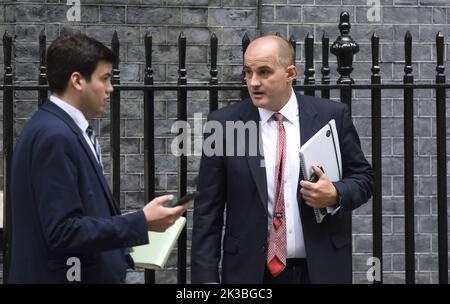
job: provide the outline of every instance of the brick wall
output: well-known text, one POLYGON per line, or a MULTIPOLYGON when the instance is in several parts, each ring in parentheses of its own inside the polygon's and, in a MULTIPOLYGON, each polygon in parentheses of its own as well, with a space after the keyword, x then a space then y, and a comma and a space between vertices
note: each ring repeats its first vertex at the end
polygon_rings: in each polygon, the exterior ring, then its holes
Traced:
MULTIPOLYGON (((36 83, 38 75, 38 34, 44 28, 48 44, 59 35, 80 32, 90 35, 109 45, 114 31, 119 32, 121 83, 142 83, 144 68, 143 38, 147 32, 152 34, 154 46, 153 57, 155 83, 175 82, 177 78, 178 57, 176 43, 181 30, 187 37, 187 60, 188 82, 208 81, 209 36, 214 31, 219 39, 219 81, 239 81, 241 76, 241 40, 245 30, 253 37, 260 33, 279 33, 286 38, 293 34, 298 41, 297 62, 301 79, 303 75, 303 39, 308 32, 314 34, 318 43, 325 30, 333 43, 339 34, 337 26, 340 12, 346 10, 351 14, 351 35, 359 43, 361 50, 356 56, 352 75, 358 84, 370 80, 370 38, 374 30, 380 35, 381 53, 381 74, 384 81, 401 81, 403 76, 403 39, 407 29, 411 32, 413 39, 413 74, 416 80, 429 81, 434 79, 436 58, 434 44, 436 32, 441 30, 448 43, 450 32, 450 4, 445 0, 382 0, 378 1, 354 0, 263 0, 260 21, 258 17, 257 0, 138 0, 118 1, 81 0, 81 20, 68 22, 66 14, 70 7, 62 0, 42 1, 0 1, 0 35, 6 30, 15 35, 14 66, 14 82, 36 83), (379 19, 370 19, 371 7, 372 2, 381 4, 379 19)), ((437 283, 437 238, 435 108, 432 90, 415 91, 415 177, 416 281, 422 283, 437 283)), ((383 159, 383 214, 384 282, 389 283, 404 283, 403 154, 403 99, 401 90, 383 91, 382 109, 383 159)), ((143 185, 143 93, 128 92, 121 95, 121 190, 121 204, 124 211, 138 209, 144 204, 143 185)), ((176 158, 169 153, 171 141, 170 126, 176 119, 176 92, 157 92, 155 108, 156 184, 157 195, 168 192, 175 193, 177 189, 177 175, 176 158)), ((367 260, 372 254, 372 236, 371 203, 353 212, 353 250, 354 282, 366 283, 367 260)), ((371 159, 370 91, 354 91, 353 116, 365 153, 371 159)), ((17 91, 16 96, 16 135, 37 107, 37 93, 17 91)), ((207 93, 191 91, 188 95, 188 114, 191 119, 194 112, 208 113, 207 93)), ((93 122, 106 156, 109 151, 109 110, 93 122)), ((176 253, 170 259, 170 270, 157 272, 157 282, 176 283, 176 253)), ((199 162, 198 157, 188 157, 189 185, 192 188, 199 162)), ((223 92, 219 94, 222 104, 240 99, 237 93, 223 92)), ((320 78, 321 47, 316 43, 316 77, 320 78)), ((143 272, 129 272, 128 282, 143 282, 143 272)), ((335 57, 330 55, 331 76, 333 83, 337 78, 335 57)), ((3 52, 0 51, 0 69, 3 70, 3 52)), ((105 157, 106 172, 110 171, 109 159, 105 157)), ((190 242, 190 221, 187 238, 190 242)))

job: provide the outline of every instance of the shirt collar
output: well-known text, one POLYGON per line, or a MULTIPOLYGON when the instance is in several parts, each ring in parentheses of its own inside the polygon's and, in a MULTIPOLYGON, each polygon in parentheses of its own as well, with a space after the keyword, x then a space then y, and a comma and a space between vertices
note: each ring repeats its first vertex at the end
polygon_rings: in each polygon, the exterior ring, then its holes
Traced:
MULTIPOLYGON (((293 89, 291 89, 292 91, 290 99, 288 101, 283 108, 279 111, 278 112, 282 114, 286 120, 290 122, 290 123, 294 123, 295 120, 298 115, 298 107, 297 98, 295 93, 293 89)), ((269 119, 270 119, 275 112, 267 109, 262 108, 258 108, 259 113, 261 121, 261 125, 267 123, 269 119)))
POLYGON ((84 132, 85 132, 89 124, 84 115, 81 111, 68 103, 57 97, 53 95, 49 96, 50 101, 51 101, 67 113, 73 120, 80 129, 84 132))

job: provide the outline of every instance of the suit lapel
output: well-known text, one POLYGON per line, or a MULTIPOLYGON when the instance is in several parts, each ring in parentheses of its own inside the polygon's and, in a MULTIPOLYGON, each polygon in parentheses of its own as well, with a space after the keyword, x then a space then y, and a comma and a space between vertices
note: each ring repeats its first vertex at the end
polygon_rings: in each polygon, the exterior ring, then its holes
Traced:
MULTIPOLYGON (((321 128, 316 117, 318 114, 315 108, 312 106, 311 101, 307 100, 308 97, 296 93, 297 101, 298 102, 299 116, 300 134, 301 146, 304 144, 321 128)), ((300 211, 301 209, 301 205, 300 203, 302 199, 300 192, 301 187, 299 182, 297 188, 297 200, 299 203, 300 211)), ((302 171, 300 165, 299 177, 299 181, 300 181, 305 178, 302 171)))
POLYGON ((47 102, 43 103, 42 110, 49 112, 53 114, 66 123, 76 135, 80 144, 87 155, 94 170, 97 176, 108 199, 107 200, 109 204, 112 214, 120 214, 120 210, 115 201, 105 178, 101 167, 98 163, 94 156, 79 127, 75 123, 71 117, 64 111, 48 99, 47 98, 47 102))
POLYGON ((247 103, 245 110, 241 113, 240 117, 244 123, 244 124, 250 121, 256 122, 257 128, 258 139, 257 146, 257 156, 251 156, 249 152, 249 147, 250 141, 248 137, 246 137, 245 148, 245 152, 246 157, 251 173, 256 185, 261 202, 266 210, 268 202, 266 174, 265 168, 263 165, 264 159, 260 152, 263 149, 260 149, 260 128, 259 124, 260 120, 259 113, 256 107, 252 103, 250 99, 245 101, 241 101, 247 103))
POLYGON ((307 140, 309 140, 321 127, 318 122, 316 118, 318 114, 315 108, 312 106, 310 101, 304 96, 296 93, 299 111, 300 133, 301 145, 305 144, 307 140))

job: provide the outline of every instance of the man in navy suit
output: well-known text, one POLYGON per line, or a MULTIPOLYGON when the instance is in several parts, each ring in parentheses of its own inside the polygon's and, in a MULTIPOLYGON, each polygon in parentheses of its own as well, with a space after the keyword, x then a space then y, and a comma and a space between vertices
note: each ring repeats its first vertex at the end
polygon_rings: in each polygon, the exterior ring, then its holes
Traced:
POLYGON ((48 80, 52 95, 32 117, 22 131, 14 151, 12 167, 12 226, 11 259, 8 283, 120 283, 125 281, 127 266, 134 266, 131 257, 126 254, 126 248, 148 243, 147 230, 164 231, 185 211, 189 204, 167 209, 163 204, 172 199, 171 195, 157 197, 139 211, 121 215, 119 206, 113 197, 103 173, 100 148, 94 133, 87 120, 102 112, 113 89, 111 82, 112 63, 116 60, 115 54, 101 43, 84 35, 57 38, 49 47, 47 55, 47 66, 48 80))
POLYGON ((198 183, 199 196, 194 207, 192 243, 192 283, 351 283, 351 231, 349 223, 352 210, 367 202, 372 195, 373 181, 372 169, 361 151, 359 138, 345 104, 324 99, 296 94, 292 87, 292 81, 297 74, 292 46, 285 40, 276 36, 262 36, 251 42, 244 56, 244 69, 250 98, 209 114, 209 119, 225 129, 224 135, 215 142, 215 147, 224 147, 226 155, 204 153, 201 160, 198 183), (319 178, 316 183, 310 182, 301 173, 298 155, 301 145, 331 120, 335 118, 342 158, 343 179, 334 183, 316 167, 312 168, 319 178), (257 134, 252 137, 249 132, 241 136, 242 142, 229 134, 226 126, 230 123, 257 124, 257 134), (313 208, 330 208, 331 214, 327 215, 321 223, 316 223, 313 208), (228 153, 241 145, 244 141, 243 156, 228 153), (250 154, 255 145, 261 153, 250 154), (222 270, 219 275, 219 262, 222 270))

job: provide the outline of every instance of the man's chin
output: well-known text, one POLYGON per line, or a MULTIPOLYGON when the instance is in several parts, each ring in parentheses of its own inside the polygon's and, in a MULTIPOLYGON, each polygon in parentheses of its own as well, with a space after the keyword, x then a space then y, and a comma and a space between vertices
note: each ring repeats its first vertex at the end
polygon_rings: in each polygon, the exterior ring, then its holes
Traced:
POLYGON ((258 98, 254 98, 252 97, 251 99, 254 106, 259 108, 263 108, 265 107, 267 103, 265 99, 258 98))

